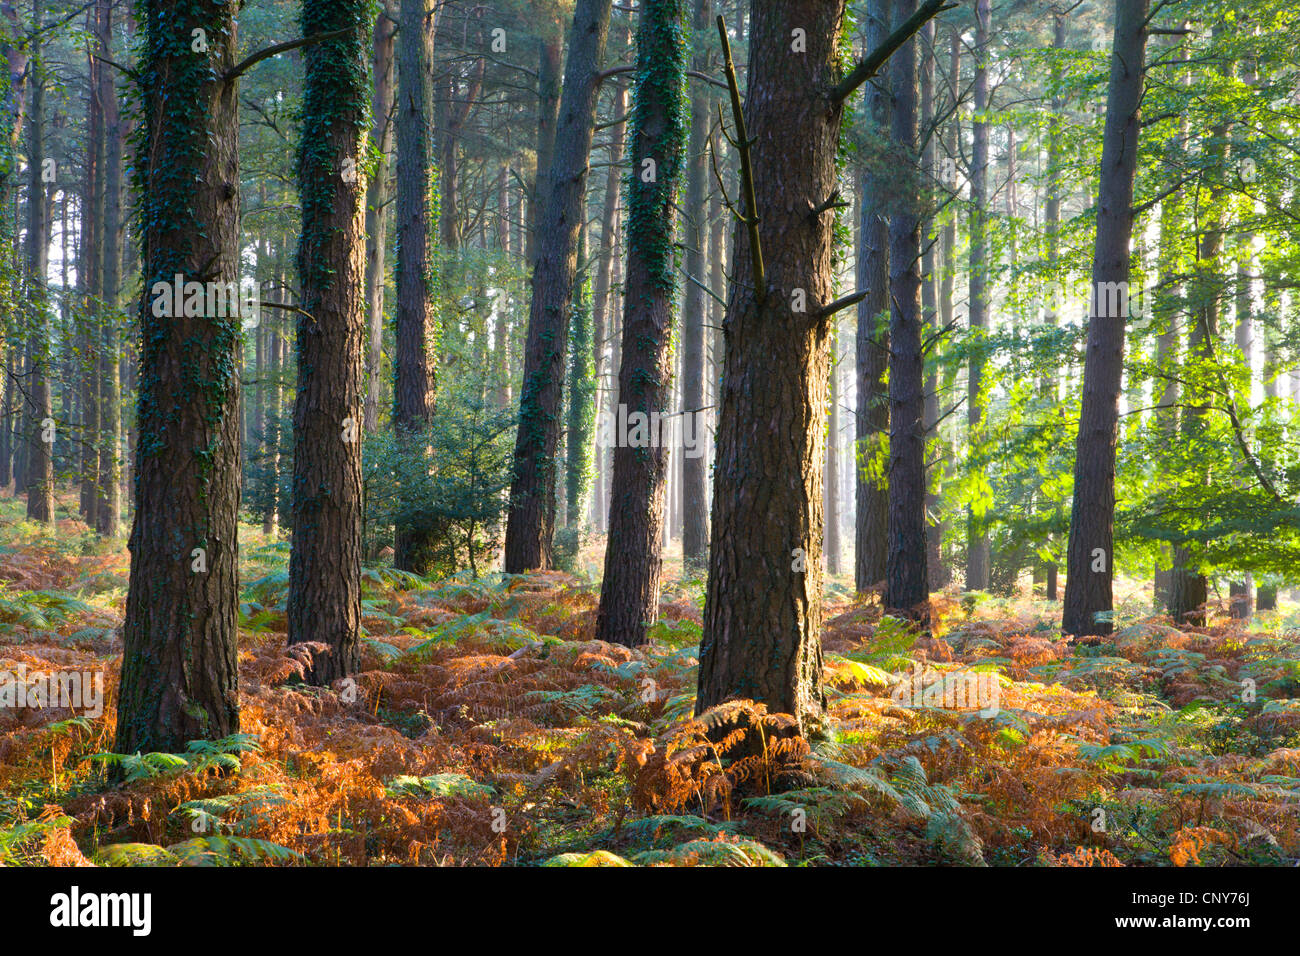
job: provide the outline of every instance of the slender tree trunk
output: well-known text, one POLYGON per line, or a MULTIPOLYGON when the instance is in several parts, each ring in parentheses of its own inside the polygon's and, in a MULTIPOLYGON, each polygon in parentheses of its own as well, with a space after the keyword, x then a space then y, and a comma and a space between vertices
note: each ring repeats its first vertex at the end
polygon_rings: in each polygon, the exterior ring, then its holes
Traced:
POLYGON ((27 434, 28 458, 26 481, 27 503, 27 519, 52 524, 54 520, 53 448, 56 434, 50 381, 52 365, 48 287, 47 283, 50 218, 43 175, 45 171, 45 65, 40 31, 44 29, 44 5, 42 0, 35 0, 32 19, 38 31, 32 39, 31 60, 32 77, 28 153, 28 230, 26 240, 27 287, 30 365, 28 378, 30 421, 27 434))
POLYGON ((689 106, 685 91, 686 47, 682 39, 689 0, 644 0, 638 32, 638 83, 632 133, 633 173, 629 189, 628 289, 623 324, 623 348, 619 375, 621 400, 631 424, 633 415, 645 416, 651 424, 644 443, 630 427, 626 442, 616 435, 608 542, 596 626, 598 640, 635 646, 645 643, 645 628, 657 618, 662 558, 661 547, 669 450, 654 422, 660 417, 667 424, 670 398, 672 325, 677 286, 673 244, 679 184, 687 161, 686 140, 689 106))
MULTIPOLYGON (((970 184, 969 320, 974 346, 968 373, 968 418, 970 447, 973 454, 978 454, 983 441, 984 408, 985 402, 983 394, 985 358, 981 340, 988 326, 990 297, 989 293, 988 186, 989 147, 989 69, 990 0, 976 0, 975 65, 970 184)), ((968 511, 966 591, 987 590, 990 584, 990 549, 986 521, 973 506, 968 511)))
POLYGON ((329 649, 313 656, 309 681, 325 685, 360 670, 361 562, 361 435, 364 328, 362 301, 365 266, 365 188, 359 175, 370 91, 365 50, 372 31, 368 0, 303 0, 300 19, 304 37, 347 30, 343 36, 307 46, 298 175, 303 221, 297 263, 305 315, 297 318, 298 379, 294 421, 293 532, 287 612, 289 644, 318 641, 329 649))
MULTIPOLYGON (((706 460, 704 456, 703 432, 706 426, 705 399, 706 330, 708 306, 704 285, 707 239, 708 145, 711 97, 704 83, 692 81, 691 119, 685 212, 685 268, 689 277, 686 281, 682 317, 682 433, 699 443, 692 452, 682 448, 682 543, 684 564, 691 569, 703 568, 706 562, 708 525, 706 460)), ((707 48, 698 42, 711 27, 712 0, 694 0, 694 30, 697 40, 692 70, 707 74, 709 70, 707 48)))
POLYGON ((505 540, 505 569, 508 574, 553 567, 553 542, 555 522, 555 464, 562 418, 560 410, 569 315, 576 271, 578 232, 585 214, 585 191, 594 126, 599 74, 602 66, 611 10, 611 0, 578 0, 575 10, 555 144, 555 160, 541 220, 537 260, 533 276, 513 479, 505 540))
POLYGON ((392 152, 394 136, 393 108, 394 104, 394 52, 398 13, 398 0, 386 0, 375 22, 372 51, 372 69, 374 81, 373 117, 370 137, 379 154, 376 169, 367 186, 365 222, 366 252, 365 298, 368 334, 367 357, 367 390, 364 414, 365 433, 371 435, 378 431, 380 406, 383 390, 384 293, 387 255, 387 205, 389 198, 389 158, 392 152))
POLYGON ((1067 576, 1062 629, 1070 635, 1104 635, 1112 632, 1113 530, 1115 499, 1114 480, 1120 392, 1127 316, 1112 315, 1105 289, 1122 282, 1127 289, 1134 218, 1132 209, 1139 134, 1139 113, 1144 84, 1147 0, 1117 0, 1115 34, 1101 163, 1088 342, 1074 472, 1074 496, 1067 557, 1067 576))
MULTIPOLYGON (((99 98, 103 115, 105 145, 101 300, 102 344, 98 376, 101 392, 98 502, 95 511, 97 532, 106 537, 116 537, 120 532, 121 508, 121 399, 119 317, 122 257, 122 211, 125 199, 122 176, 125 132, 121 120, 113 71, 104 66, 99 74, 99 98)), ((113 12, 110 0, 100 0, 99 44, 104 58, 113 59, 113 12)))
MULTIPOLYGON (((932 21, 923 30, 924 41, 920 54, 921 65, 919 82, 921 102, 920 133, 924 141, 921 160, 924 184, 935 182, 938 131, 935 125, 934 85, 936 68, 935 46, 937 30, 932 21)), ((921 261, 922 330, 931 350, 938 350, 941 338, 941 329, 938 322, 938 264, 937 243, 932 236, 934 222, 930 202, 927 196, 926 211, 921 223, 923 250, 921 261)), ((943 575, 942 545, 944 530, 939 518, 942 459, 940 454, 933 467, 927 468, 925 503, 927 579, 930 589, 938 588, 943 575)), ((927 457, 934 455, 942 448, 942 437, 939 432, 940 406, 938 363, 932 360, 926 363, 924 386, 924 419, 927 457)))
MULTIPOLYGON (((613 338, 611 331, 617 323, 611 306, 615 297, 612 281, 619 253, 617 238, 626 123, 622 118, 627 111, 628 91, 626 85, 618 84, 614 90, 610 112, 617 118, 610 132, 608 164, 601 219, 600 248, 593 292, 593 334, 597 352, 601 358, 597 364, 599 414, 602 407, 611 415, 618 414, 614 404, 616 389, 613 384, 618 375, 617 364, 604 360, 605 355, 615 356, 617 348, 606 341, 613 338)), ((608 528, 608 504, 606 493, 612 462, 610 450, 597 445, 597 507, 596 526, 601 532, 608 528)))
POLYGON ((824 541, 824 549, 827 573, 836 576, 842 573, 841 513, 839 492, 840 486, 840 407, 841 397, 839 383, 839 329, 837 321, 832 330, 831 354, 829 377, 829 408, 827 428, 827 449, 823 495, 826 526, 824 541))
MULTIPOLYGON (((889 226, 890 258, 890 443, 887 583, 884 607, 929 624, 925 505, 926 495, 924 357, 922 351, 921 280, 922 241, 917 101, 917 39, 904 44, 889 62, 893 104, 891 124, 896 157, 907 164, 901 175, 903 185, 896 191, 889 226)), ((900 25, 916 12, 918 0, 894 0, 894 23, 900 25)))
MULTIPOLYGON (((1065 101, 1060 88, 1064 80, 1064 68, 1054 64, 1051 72, 1052 94, 1047 141, 1047 179, 1044 223, 1048 253, 1049 274, 1054 280, 1058 275, 1062 204, 1064 192, 1063 175, 1064 150, 1063 135, 1065 101)), ((1044 572, 1044 597, 1050 601, 1057 601, 1059 569, 1053 534, 1048 533, 1047 545, 1053 556, 1047 560, 1044 572)), ((1046 372, 1040 383, 1040 394, 1046 406, 1057 404, 1059 384, 1057 370, 1046 372)), ((1066 21, 1064 15, 1056 14, 1053 23, 1053 49, 1063 51, 1066 46, 1066 21)), ((1050 308, 1046 319, 1051 326, 1057 326, 1059 318, 1050 308)), ((1054 508, 1059 522, 1063 518, 1063 512, 1058 500, 1054 508)))
MULTIPOLYGON (((868 293, 857 309, 856 363, 857 367, 855 581, 859 593, 881 585, 886 581, 889 497, 887 468, 877 467, 882 445, 890 430, 888 390, 885 383, 889 362, 889 271, 888 222, 884 199, 886 186, 872 171, 859 169, 860 213, 858 231, 857 288, 868 293)), ((882 84, 870 84, 865 91, 868 126, 875 140, 867 162, 880 167, 889 128, 888 96, 882 84)), ((889 34, 890 0, 871 0, 866 12, 865 35, 867 46, 874 48, 889 34)))
POLYGON ((238 317, 156 316, 177 273, 189 281, 237 283, 239 263, 238 80, 222 75, 235 64, 236 34, 233 4, 196 8, 179 0, 143 0, 141 196, 144 295, 140 310, 141 347, 135 506, 115 749, 119 753, 182 751, 189 740, 223 738, 239 728, 236 659, 240 474, 238 367, 242 336, 238 317), (207 54, 199 57, 179 36, 204 40, 207 54))
MULTIPOLYGON (((393 424, 409 455, 420 454, 433 413, 439 339, 432 309, 432 179, 429 118, 431 49, 425 23, 429 0, 401 0, 398 59, 397 179, 396 212, 397 255, 396 274, 396 346, 393 424)), ((418 521, 396 528, 394 565, 401 570, 425 574, 432 566, 434 545, 432 529, 418 521)))

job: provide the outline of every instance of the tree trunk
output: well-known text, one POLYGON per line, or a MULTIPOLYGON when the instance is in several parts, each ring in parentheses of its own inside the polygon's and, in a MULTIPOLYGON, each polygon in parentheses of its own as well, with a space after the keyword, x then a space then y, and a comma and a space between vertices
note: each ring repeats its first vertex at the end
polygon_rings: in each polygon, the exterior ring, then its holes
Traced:
POLYGON ((611 435, 615 442, 609 530, 596 631, 596 639, 635 647, 645 642, 645 628, 658 617, 665 494, 669 450, 655 419, 669 424, 672 326, 677 287, 673 239, 680 179, 685 166, 689 103, 685 92, 686 46, 682 41, 688 0, 645 0, 640 12, 636 100, 631 137, 633 165, 629 191, 627 287, 620 372, 620 403, 627 409, 628 435, 611 435), (648 419, 648 435, 634 427, 635 415, 648 419))
MULTIPOLYGON (((889 226, 890 260, 890 444, 887 585, 884 597, 884 608, 929 625, 925 504, 926 489, 924 357, 922 351, 920 174, 917 146, 917 39, 910 39, 890 60, 890 82, 893 100, 891 124, 895 157, 906 168, 895 172, 896 182, 889 226)), ((894 0, 895 25, 900 25, 916 12, 917 0, 894 0)))
MULTIPOLYGON (((968 378, 968 420, 970 453, 978 455, 983 441, 984 409, 984 368, 986 360, 983 350, 982 338, 988 326, 990 297, 988 287, 989 280, 988 199, 989 125, 986 114, 989 107, 989 52, 990 0, 976 0, 975 65, 970 176, 969 257, 969 320, 974 350, 970 359, 968 378)), ((990 583, 990 546, 985 518, 973 506, 968 509, 966 591, 986 591, 990 583)))
MULTIPOLYGON (((431 98, 429 34, 425 27, 429 0, 401 0, 398 58, 397 183, 396 208, 397 255, 396 274, 396 344, 393 424, 408 454, 420 455, 427 441, 425 434, 432 419, 439 340, 432 312, 432 171, 430 161, 429 103, 431 98)), ((398 569, 421 574, 428 572, 435 556, 432 529, 418 521, 396 528, 394 564, 398 569)))
POLYGON ((611 0, 578 0, 575 10, 555 144, 555 159, 537 241, 537 260, 533 278, 512 486, 505 541, 505 570, 508 574, 553 567, 553 541, 555 521, 555 464, 562 418, 561 405, 569 314, 576 272, 578 232, 585 214, 585 191, 594 126, 598 83, 607 38, 611 0))
POLYGON ((52 362, 47 280, 50 219, 43 176, 45 172, 45 67, 40 33, 44 28, 44 3, 36 0, 33 9, 33 22, 36 27, 32 42, 30 66, 32 75, 28 154, 28 230, 26 238, 27 302, 29 329, 29 357, 28 382, 30 415, 27 437, 28 457, 26 479, 27 504, 26 515, 29 520, 53 524, 54 519, 53 452, 55 433, 50 379, 52 362))
POLYGON ((745 118, 752 149, 754 209, 764 268, 761 288, 756 280, 755 253, 744 229, 737 229, 725 329, 726 349, 722 404, 718 426, 709 565, 696 714, 733 698, 749 698, 794 717, 801 735, 820 725, 827 704, 821 687, 823 438, 831 321, 817 313, 834 298, 833 213, 811 214, 834 193, 842 108, 825 94, 838 82, 838 40, 844 5, 842 0, 754 0, 751 7, 749 71, 745 118), (794 29, 803 29, 804 46, 794 53, 794 29))
POLYGON ((372 52, 372 67, 374 82, 373 118, 370 137, 379 154, 375 172, 367 186, 365 222, 366 252, 365 300, 368 332, 367 361, 367 390, 364 415, 365 434, 377 433, 383 388, 384 291, 386 270, 389 185, 389 158, 393 148, 394 54, 399 0, 386 0, 375 22, 372 52))
MULTIPOLYGON (((874 467, 890 427, 888 394, 885 382, 889 361, 889 273, 888 222, 884 199, 886 186, 872 170, 859 169, 858 186, 861 203, 858 230, 857 287, 868 293, 857 309, 856 363, 857 369, 855 572, 856 589, 861 593, 884 584, 887 571, 889 494, 887 469, 874 467)), ((867 86, 865 111, 875 143, 867 162, 878 166, 889 129, 889 102, 882 83, 867 86)), ((867 46, 874 48, 888 36, 891 0, 872 0, 867 10, 864 31, 867 46)))
POLYGON ((237 317, 155 316, 177 273, 189 281, 238 282, 239 259, 238 80, 222 76, 234 65, 236 30, 232 4, 197 8, 177 0, 143 0, 142 123, 140 156, 148 159, 140 173, 144 295, 140 307, 141 345, 135 506, 115 752, 182 751, 189 740, 223 738, 239 729, 236 649, 238 597, 238 519, 240 499, 239 390, 240 323, 237 317), (178 36, 205 42, 206 56, 198 56, 178 36))
POLYGON ((1139 112, 1144 84, 1147 0, 1117 0, 1115 34, 1101 163, 1096 236, 1092 274, 1092 298, 1082 401, 1074 467, 1074 496, 1067 556, 1067 576, 1062 629, 1070 635, 1104 635, 1112 632, 1113 532, 1115 497, 1114 479, 1120 391, 1127 315, 1113 315, 1105 290, 1118 283, 1127 288, 1134 217, 1132 208, 1139 133, 1139 112))
POLYGON ((298 378, 294 422, 293 532, 287 612, 289 645, 312 641, 328 644, 328 651, 314 654, 308 680, 324 686, 360 670, 361 564, 361 436, 364 324, 361 301, 365 267, 364 188, 359 170, 370 87, 364 53, 371 31, 369 0, 302 0, 301 24, 305 36, 348 30, 343 36, 307 46, 298 175, 303 227, 297 260, 304 312, 297 319, 298 378))
MULTIPOLYGON (((121 507, 121 393, 119 333, 122 255, 122 210, 125 198, 122 175, 125 132, 121 120, 113 71, 104 65, 99 73, 99 98, 103 112, 105 146, 101 299, 102 345, 98 376, 101 392, 98 502, 95 510, 96 528, 102 536, 115 537, 120 533, 121 507)), ((112 2, 100 0, 99 44, 104 58, 113 59, 112 2)))

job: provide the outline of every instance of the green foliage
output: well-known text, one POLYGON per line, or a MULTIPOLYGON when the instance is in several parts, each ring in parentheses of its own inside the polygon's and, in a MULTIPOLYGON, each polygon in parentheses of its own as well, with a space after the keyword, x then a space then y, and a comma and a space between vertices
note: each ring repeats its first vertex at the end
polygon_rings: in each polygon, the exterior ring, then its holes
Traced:
POLYGON ((418 439, 382 433, 368 437, 363 449, 364 530, 368 541, 390 541, 393 527, 424 528, 434 533, 438 574, 447 576, 467 567, 477 575, 480 563, 496 550, 506 505, 512 458, 511 413, 482 398, 474 387, 444 391, 429 431, 418 439))

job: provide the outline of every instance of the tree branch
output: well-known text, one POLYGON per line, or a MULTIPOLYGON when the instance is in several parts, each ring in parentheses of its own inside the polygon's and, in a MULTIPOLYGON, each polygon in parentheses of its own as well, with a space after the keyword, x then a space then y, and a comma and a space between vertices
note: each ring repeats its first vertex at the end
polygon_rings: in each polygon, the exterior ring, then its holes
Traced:
POLYGON ((223 82, 227 82, 242 75, 258 63, 281 53, 286 52, 319 42, 343 37, 353 31, 351 27, 307 37, 299 38, 270 46, 250 55, 222 75, 223 82))
POLYGON ((956 7, 955 3, 950 4, 942 0, 926 0, 913 15, 896 30, 878 47, 866 56, 830 93, 831 102, 840 104, 881 69, 888 59, 930 20, 941 12, 956 7))

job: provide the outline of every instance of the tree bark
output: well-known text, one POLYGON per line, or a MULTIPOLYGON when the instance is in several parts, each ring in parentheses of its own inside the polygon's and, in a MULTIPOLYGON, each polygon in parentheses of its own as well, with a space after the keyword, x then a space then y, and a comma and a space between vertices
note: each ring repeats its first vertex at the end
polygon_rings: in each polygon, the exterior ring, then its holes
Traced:
MULTIPOLYGON (((986 115, 989 105, 989 52, 990 0, 976 0, 975 63, 970 176, 969 255, 969 320, 974 350, 970 359, 968 378, 968 413, 969 441, 972 452, 977 455, 983 440, 984 402, 983 398, 985 357, 981 340, 988 325, 990 297, 988 288, 989 248, 987 219, 988 213, 989 124, 986 115)), ((966 591, 986 591, 990 584, 990 549, 986 521, 973 506, 968 509, 966 591)))
POLYGON ((537 241, 537 260, 533 275, 519 425, 514 456, 514 472, 505 539, 505 572, 516 573, 553 567, 553 542, 555 522, 555 465, 562 419, 561 404, 569 316, 576 273, 577 241, 585 210, 585 190, 594 125, 599 75, 606 45, 611 8, 611 0, 577 0, 572 27, 555 144, 555 159, 537 241))
POLYGON ((371 141, 378 151, 377 167, 367 186, 365 223, 366 247, 365 299, 368 331, 367 364, 367 389, 364 417, 366 435, 378 432, 380 406, 383 390, 384 289, 386 272, 390 158, 394 137, 394 52, 398 13, 398 0, 386 0, 375 22, 372 53, 372 68, 374 83, 371 141))
POLYGON ((1074 466, 1074 496, 1067 557, 1067 576, 1062 629, 1070 635, 1104 635, 1112 632, 1113 532, 1115 497, 1114 479, 1120 391, 1127 316, 1111 314, 1105 289, 1118 282, 1127 287, 1130 271, 1130 248, 1134 224, 1133 199, 1139 132, 1139 114, 1145 75, 1146 20, 1148 0, 1117 0, 1115 33, 1101 162, 1096 235, 1092 273, 1092 297, 1082 403, 1074 466))
MULTIPOLYGON (((688 102, 684 89, 687 60, 683 33, 688 0, 644 0, 638 32, 637 90, 631 138, 633 163, 628 198, 627 296, 623 319, 623 348, 619 374, 620 400, 631 423, 635 414, 670 424, 671 336, 677 284, 673 244, 680 179, 685 166, 688 102)), ((658 617, 665 495, 669 450, 662 430, 651 425, 643 443, 631 427, 626 437, 616 433, 608 542, 596 626, 596 639, 635 647, 646 642, 645 629, 658 617)))
POLYGON ((823 444, 830 324, 817 310, 834 299, 832 214, 812 214, 834 191, 842 109, 825 95, 839 81, 838 40, 844 5, 840 0, 755 0, 751 6, 749 71, 745 117, 752 150, 755 209, 764 265, 764 287, 755 288, 754 253, 745 230, 736 230, 725 331, 726 348, 722 403, 718 427, 709 567, 696 708, 697 714, 733 698, 749 698, 795 718, 800 735, 821 724, 826 704, 821 684, 823 444), (791 39, 796 28, 803 29, 806 47, 797 53, 791 39))
MULTIPOLYGON (((926 494, 924 357, 922 352, 920 171, 917 147, 917 40, 911 39, 890 59, 890 82, 893 100, 891 124, 894 153, 903 169, 898 171, 889 228, 890 256, 890 444, 887 585, 884 597, 884 608, 929 626, 929 599, 925 507, 926 494)), ((917 11, 917 0, 894 0, 894 23, 899 26, 917 11)))
POLYGON ((346 35, 307 46, 298 175, 303 227, 297 260, 304 313, 297 318, 298 383, 294 419, 293 530, 287 612, 289 645, 318 641, 329 648, 313 655, 308 680, 324 686, 360 670, 362 457, 361 436, 364 328, 362 296, 365 269, 363 145, 370 90, 365 49, 372 32, 368 0, 302 0, 301 24, 305 37, 345 30, 346 35))
POLYGON ((32 39, 30 65, 32 71, 28 153, 28 229, 26 240, 27 311, 29 327, 28 403, 30 414, 27 432, 26 515, 29 520, 53 524, 54 519, 53 440, 55 436, 50 380, 52 361, 50 343, 49 295, 47 285, 50 216, 43 177, 45 169, 45 85, 47 80, 40 31, 44 30, 44 3, 36 0, 33 7, 33 23, 36 29, 32 39))
MULTIPOLYGON (((861 593, 884 584, 887 572, 889 495, 887 469, 868 469, 867 464, 879 459, 880 446, 889 432, 889 399, 885 382, 889 360, 889 273, 888 220, 884 200, 885 186, 876 168, 859 169, 858 184, 861 205, 858 228, 857 286, 868 293, 857 309, 856 363, 857 369, 855 570, 856 589, 861 593)), ((882 166, 883 145, 889 133, 889 100, 881 83, 867 86, 865 110, 875 146, 866 160, 874 167, 882 166)), ((872 0, 867 9, 864 31, 867 46, 874 48, 889 34, 890 0, 872 0)))
POLYGON ((234 65, 236 32, 233 5, 195 6, 175 0, 144 0, 140 164, 144 294, 140 309, 141 346, 135 505, 115 752, 182 751, 189 740, 222 738, 238 730, 236 649, 238 594, 238 518, 240 499, 239 390, 238 371, 242 336, 238 317, 156 317, 155 283, 170 284, 178 273, 188 281, 237 283, 239 258, 238 82, 223 75, 234 65))
MULTIPOLYGON (((433 416, 439 336, 432 310, 432 175, 430 159, 430 35, 426 22, 429 12, 428 0, 401 0, 398 46, 398 85, 396 220, 397 246, 396 281, 396 346, 394 388, 394 427, 408 454, 419 455, 425 446, 425 434, 433 416)), ((432 530, 421 520, 396 528, 393 561, 398 569, 423 574, 432 566, 434 544, 432 530)))
MULTIPOLYGON (((122 175, 125 132, 121 120, 113 71, 101 64, 98 96, 102 110, 105 142, 103 176, 104 180, 102 274, 100 286, 102 334, 102 350, 98 360, 101 401, 98 474, 98 501, 95 510, 96 528, 99 534, 112 538, 120 534, 122 465, 121 456, 121 396, 119 324, 119 309, 121 292, 122 242, 124 193, 122 175)), ((113 59, 113 8, 110 0, 100 0, 99 44, 103 58, 113 59)))
MULTIPOLYGON (((705 84, 692 80, 691 114, 684 235, 686 280, 682 316, 682 433, 701 443, 706 426, 705 399, 705 347, 708 304, 704 287, 707 237, 708 152, 711 97, 705 84)), ((686 454, 682 453, 682 543, 684 564, 691 569, 702 569, 706 564, 708 539, 707 461, 703 454, 686 454)), ((692 70, 707 74, 709 69, 707 46, 700 42, 707 37, 711 22, 712 0, 693 0, 693 32, 696 39, 692 70)), ((702 442, 696 450, 704 451, 702 442)))

